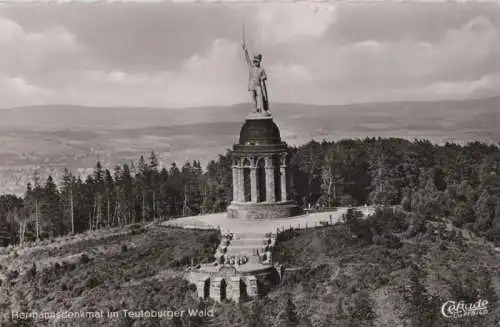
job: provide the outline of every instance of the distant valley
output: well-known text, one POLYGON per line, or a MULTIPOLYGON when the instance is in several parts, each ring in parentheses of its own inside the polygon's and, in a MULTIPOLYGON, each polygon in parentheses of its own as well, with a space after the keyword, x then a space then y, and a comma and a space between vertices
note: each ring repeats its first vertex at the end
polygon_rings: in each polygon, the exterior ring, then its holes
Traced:
MULTIPOLYGON (((240 127, 249 110, 249 105, 240 104, 235 106, 173 109, 153 108, 105 108, 70 106, 34 106, 0 110, 0 193, 23 192, 35 169, 39 170, 44 179, 49 173, 58 178, 65 167, 84 175, 99 161, 111 168, 115 165, 137 160, 139 156, 154 151, 159 155, 162 164, 169 165, 174 161, 182 165, 187 160, 201 160, 203 164, 223 153, 237 141, 240 127)), ((419 102, 403 102, 329 106, 306 105, 277 103, 272 105, 272 112, 285 140, 291 145, 300 145, 312 139, 338 140, 343 138, 394 137, 428 139, 436 143, 450 141, 462 143, 473 140, 496 143, 500 142, 500 97, 462 101, 419 102)))

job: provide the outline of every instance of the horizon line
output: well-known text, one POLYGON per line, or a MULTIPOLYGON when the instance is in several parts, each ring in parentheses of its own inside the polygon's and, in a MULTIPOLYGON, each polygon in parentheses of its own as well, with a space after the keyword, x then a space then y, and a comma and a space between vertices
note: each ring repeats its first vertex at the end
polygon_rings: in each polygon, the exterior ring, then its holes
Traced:
MULTIPOLYGON (((119 105, 111 105, 107 106, 91 105, 69 104, 60 103, 46 104, 23 105, 3 108, 0 108, 0 111, 5 110, 12 110, 28 108, 47 107, 67 107, 90 108, 113 109, 136 109, 159 110, 187 110, 218 107, 221 108, 227 108, 248 105, 251 103, 243 102, 238 102, 233 104, 217 105, 181 106, 175 107, 149 106, 139 107, 141 106, 119 105)), ((495 99, 500 98, 500 94, 496 95, 493 95, 481 97, 473 97, 465 99, 452 99, 430 100, 396 100, 357 102, 351 102, 340 104, 319 104, 295 102, 286 102, 276 101, 274 104, 284 105, 326 107, 340 107, 384 104, 407 103, 421 103, 444 102, 463 102, 495 99)))

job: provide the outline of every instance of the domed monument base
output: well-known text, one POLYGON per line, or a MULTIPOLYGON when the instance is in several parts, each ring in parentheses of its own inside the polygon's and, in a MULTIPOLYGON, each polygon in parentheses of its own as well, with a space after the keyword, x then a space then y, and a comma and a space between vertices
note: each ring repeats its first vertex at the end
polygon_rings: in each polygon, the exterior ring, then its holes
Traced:
POLYGON ((233 200, 228 208, 228 217, 232 219, 253 220, 265 220, 290 217, 299 214, 299 208, 289 197, 290 183, 287 162, 288 147, 286 143, 281 141, 280 131, 269 112, 254 113, 247 117, 241 129, 238 143, 233 146, 232 156, 233 164, 232 168, 233 176, 233 200))
POLYGON ((233 201, 227 209, 228 214, 228 218, 234 219, 251 220, 265 220, 290 217, 298 214, 298 206, 292 201, 288 201, 272 203, 247 203, 249 202, 239 203, 233 201))

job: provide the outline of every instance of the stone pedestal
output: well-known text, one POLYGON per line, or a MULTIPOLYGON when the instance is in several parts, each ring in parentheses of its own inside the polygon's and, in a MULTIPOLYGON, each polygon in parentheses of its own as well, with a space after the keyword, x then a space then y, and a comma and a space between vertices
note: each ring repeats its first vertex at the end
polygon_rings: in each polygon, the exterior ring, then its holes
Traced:
POLYGON ((267 251, 265 252, 266 256, 266 260, 265 263, 268 264, 272 264, 272 256, 271 251, 267 251))
POLYGON ((222 302, 224 293, 221 288, 223 279, 220 277, 216 277, 211 280, 210 287, 210 298, 218 302, 222 302))
POLYGON ((299 212, 298 206, 292 201, 288 201, 284 202, 276 202, 272 203, 264 202, 253 203, 249 202, 232 202, 230 206, 227 208, 228 218, 234 219, 251 220, 263 220, 285 218, 297 215, 299 212))
POLYGON ((264 111, 258 112, 254 111, 249 114, 248 115, 246 119, 249 120, 253 119, 258 120, 267 119, 271 119, 272 121, 272 116, 268 111, 264 111))
POLYGON ((233 276, 232 278, 231 276, 228 285, 228 298, 236 302, 240 301, 241 294, 240 285, 240 277, 238 276, 233 276))
POLYGON ((286 143, 281 141, 279 129, 273 120, 272 116, 250 115, 246 120, 241 129, 239 143, 234 145, 232 153, 233 167, 233 190, 233 200, 228 208, 228 217, 240 219, 272 219, 289 217, 299 214, 298 207, 290 200, 289 189, 289 178, 287 168, 287 159, 288 147, 286 143), (251 193, 245 195, 245 191, 251 193))
POLYGON ((205 299, 210 298, 215 301, 220 303, 226 299, 237 302, 248 297, 254 297, 265 294, 270 290, 270 286, 276 285, 280 278, 276 274, 276 267, 269 265, 263 265, 255 261, 250 268, 246 263, 238 268, 225 266, 217 270, 213 265, 203 265, 195 271, 190 271, 186 273, 185 278, 191 283, 195 284, 197 289, 197 294, 200 299, 205 299))

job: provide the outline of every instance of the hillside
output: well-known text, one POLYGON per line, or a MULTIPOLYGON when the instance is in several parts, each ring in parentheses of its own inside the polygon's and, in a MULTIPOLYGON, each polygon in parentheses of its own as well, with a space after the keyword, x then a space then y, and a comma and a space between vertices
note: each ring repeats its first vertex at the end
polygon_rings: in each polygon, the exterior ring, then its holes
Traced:
MULTIPOLYGON (((0 317, 12 311, 21 312, 61 312, 65 311, 78 312, 133 310, 166 310, 170 307, 186 305, 192 305, 193 309, 197 308, 195 294, 181 277, 184 268, 191 263, 210 262, 220 240, 218 233, 211 231, 187 231, 179 229, 145 228, 139 225, 134 225, 122 230, 101 231, 91 234, 56 240, 37 247, 11 250, 9 254, 0 256, 1 271, 5 279, 0 297, 0 317)), ((121 316, 116 319, 99 320, 99 326, 118 326, 128 321, 121 316)), ((91 326, 96 320, 77 319, 78 326, 91 326)), ((38 322, 36 326, 53 326, 50 321, 38 322)), ((150 320, 147 326, 156 326, 150 320)), ((5 321, 0 325, 9 326, 5 321)), ((76 321, 71 321, 70 326, 74 325, 76 321)))
MULTIPOLYGON (((217 304, 209 300, 200 303, 193 288, 179 277, 192 258, 195 263, 209 260, 219 240, 216 232, 164 228, 152 225, 148 227, 135 226, 69 238, 34 248, 12 251, 10 255, 1 257, 2 273, 8 276, 9 282, 3 284, 0 299, 1 314, 11 310, 68 311, 173 310, 213 310, 213 317, 151 319, 153 318, 125 319, 123 313, 119 318, 79 319, 78 326, 222 326, 226 327, 275 326, 285 327, 298 326, 416 326, 420 327, 473 326, 493 326, 500 313, 497 303, 500 292, 500 274, 497 268, 500 257, 486 241, 465 231, 451 227, 443 221, 423 221, 406 214, 395 214, 388 210, 379 212, 363 222, 350 215, 346 223, 304 230, 289 230, 280 234, 274 256, 288 269, 282 285, 263 298, 237 305, 231 302, 217 304), (444 319, 440 313, 441 304, 449 300, 472 302, 487 298, 489 312, 485 316, 451 320, 444 319), (30 268, 35 262, 37 269, 30 268)), ((74 321, 61 322, 55 326, 75 326, 74 321)), ((50 326, 48 322, 36 326, 50 326)))
POLYGON ((380 211, 366 221, 298 231, 289 231, 280 235, 274 255, 285 265, 304 268, 287 275, 280 297, 287 292, 294 301, 299 320, 306 325, 320 321, 324 327, 326 318, 334 322, 331 326, 419 326, 423 327, 440 326, 494 326, 500 314, 497 304, 500 293, 500 274, 498 270, 500 255, 494 251, 490 244, 466 231, 452 227, 446 220, 424 221, 412 215, 394 214, 389 211, 380 211), (489 301, 487 315, 460 319, 446 319, 441 314, 441 306, 447 301, 477 302, 480 298, 489 301))
MULTIPOLYGON (((228 107, 207 107, 174 109, 152 108, 98 108, 71 106, 46 106, 24 107, 0 110, 0 193, 23 192, 27 181, 38 167, 43 176, 50 174, 58 176, 65 167, 84 174, 99 161, 110 167, 137 159, 139 155, 155 151, 163 164, 168 165, 173 161, 182 163, 196 159, 205 164, 236 142, 242 121, 248 112, 248 105, 242 104, 228 107)), ((499 117, 500 97, 460 101, 381 103, 334 106, 322 106, 278 103, 273 104, 272 111, 281 130, 283 138, 291 145, 300 145, 312 139, 340 140, 345 138, 384 137, 394 137, 428 139, 437 143, 448 141, 465 142, 471 140, 490 142, 500 142, 499 117)))

